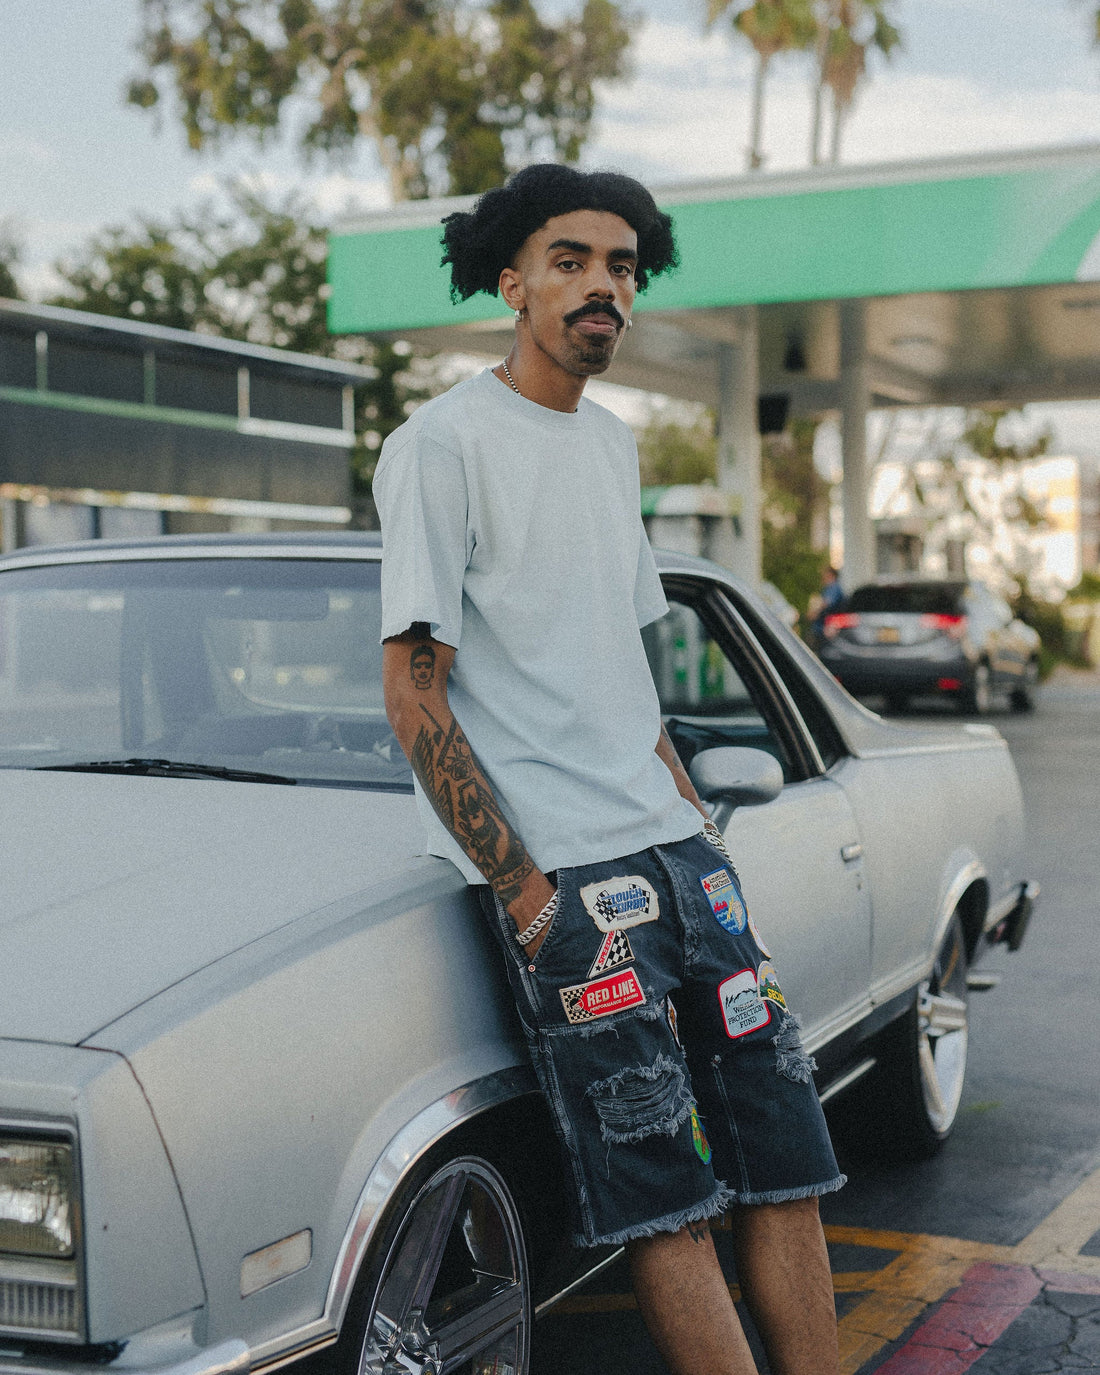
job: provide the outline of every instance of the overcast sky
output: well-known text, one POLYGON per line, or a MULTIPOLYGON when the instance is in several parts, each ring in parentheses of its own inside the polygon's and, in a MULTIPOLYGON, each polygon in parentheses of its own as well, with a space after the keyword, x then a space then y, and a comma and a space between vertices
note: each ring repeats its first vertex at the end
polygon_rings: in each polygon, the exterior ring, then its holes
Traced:
MULTIPOLYGON (((260 150, 241 141, 212 156, 190 154, 170 110, 158 118, 123 104, 124 83, 135 73, 139 0, 11 0, 5 5, 0 94, 0 219, 12 221, 24 245, 24 287, 36 295, 52 286, 51 264, 105 225, 131 223, 137 215, 166 216, 211 194, 225 178, 246 173, 261 177, 275 190, 299 188, 310 193, 327 213, 386 205, 386 186, 368 146, 346 168, 303 167, 287 139, 260 150)), ((905 47, 890 63, 874 61, 844 139, 843 160, 850 164, 1008 149, 1100 144, 1100 51, 1091 46, 1090 18, 1097 0, 898 0, 896 12, 905 47)), ((657 187, 687 178, 728 176, 743 171, 753 55, 723 27, 704 33, 705 0, 635 0, 629 7, 645 16, 634 45, 633 81, 604 90, 585 164, 618 166, 657 187)), ((809 83, 804 62, 792 58, 775 64, 765 121, 766 171, 806 165, 810 112, 809 83)), ((580 0, 545 0, 545 11, 575 9, 580 0)))

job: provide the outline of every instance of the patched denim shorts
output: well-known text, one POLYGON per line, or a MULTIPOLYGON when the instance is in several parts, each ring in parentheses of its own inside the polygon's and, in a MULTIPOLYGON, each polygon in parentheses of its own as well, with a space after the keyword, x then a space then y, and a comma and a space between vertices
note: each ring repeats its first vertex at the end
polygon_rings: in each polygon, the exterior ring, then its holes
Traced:
POLYGON ((542 1089, 550 1104, 574 1188, 575 1240, 580 1245, 616 1244, 714 1216, 733 1204, 773 1203, 830 1193, 843 1186, 811 1075, 814 1065, 802 1048, 797 1019, 787 1004, 776 969, 749 913, 736 872, 725 854, 702 835, 604 863, 557 871, 560 907, 533 961, 515 941, 515 925, 487 886, 481 899, 505 954, 509 977, 542 1089))

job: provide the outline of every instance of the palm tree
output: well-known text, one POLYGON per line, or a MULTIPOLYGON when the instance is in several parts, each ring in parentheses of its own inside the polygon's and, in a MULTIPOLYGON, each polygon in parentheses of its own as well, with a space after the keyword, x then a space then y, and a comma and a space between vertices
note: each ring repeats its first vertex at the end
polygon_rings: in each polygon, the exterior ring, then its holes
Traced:
POLYGON ((738 4, 736 0, 708 0, 707 26, 711 28, 718 19, 732 11, 731 22, 734 29, 748 39, 757 54, 757 63, 754 77, 750 141, 747 153, 747 169, 757 171, 763 164, 762 143, 765 84, 772 59, 780 53, 807 49, 813 42, 817 30, 812 0, 756 0, 751 4, 738 4))
POLYGON ((823 161, 821 150, 824 100, 827 89, 831 93, 832 121, 829 162, 836 163, 839 159, 842 129, 854 101, 856 90, 865 71, 868 50, 875 47, 888 58, 901 41, 901 33, 892 22, 888 11, 898 0, 815 0, 816 35, 814 41, 817 71, 811 144, 811 161, 816 166, 823 161))

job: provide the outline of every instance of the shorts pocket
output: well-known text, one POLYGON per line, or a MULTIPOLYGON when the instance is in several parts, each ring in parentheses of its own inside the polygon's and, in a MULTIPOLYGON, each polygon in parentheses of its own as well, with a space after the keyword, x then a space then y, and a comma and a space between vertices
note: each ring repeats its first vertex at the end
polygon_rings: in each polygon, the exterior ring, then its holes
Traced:
POLYGON ((523 946, 516 941, 517 929, 515 923, 504 907, 496 893, 493 891, 493 898, 501 928, 504 933, 510 949, 514 951, 516 959, 530 970, 541 968, 544 960, 544 953, 558 935, 562 923, 564 895, 559 882, 557 889, 558 897, 558 907, 545 932, 542 941, 533 957, 527 956, 523 946))

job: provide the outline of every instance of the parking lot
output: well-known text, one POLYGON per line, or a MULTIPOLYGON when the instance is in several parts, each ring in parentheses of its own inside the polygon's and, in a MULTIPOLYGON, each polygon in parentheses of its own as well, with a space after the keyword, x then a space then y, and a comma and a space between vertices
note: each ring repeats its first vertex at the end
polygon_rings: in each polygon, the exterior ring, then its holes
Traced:
MULTIPOLYGON (((997 713, 992 718, 1009 740, 1020 774, 1029 818, 1026 873, 1042 885, 1041 903, 1021 952, 998 952, 988 966, 1004 974, 996 991, 973 995, 971 1059, 963 1106, 955 1132, 937 1159, 900 1166, 879 1159, 856 1104, 838 1101, 829 1114, 849 1186, 823 1203, 833 1265, 844 1375, 952 1375, 967 1369, 999 1375, 1030 1375, 1100 1367, 1100 1009, 1094 993, 1100 956, 1095 934, 1100 908, 1100 846, 1097 842, 1096 781, 1100 774, 1100 675, 1062 670, 1045 686, 1036 714, 997 713)), ((620 1262, 536 1327, 534 1375, 651 1375, 664 1369, 645 1334, 620 1262)), ((728 1238, 718 1233, 718 1244, 728 1260, 728 1238)), ((914 708, 904 718, 918 723, 923 714, 914 708)))

